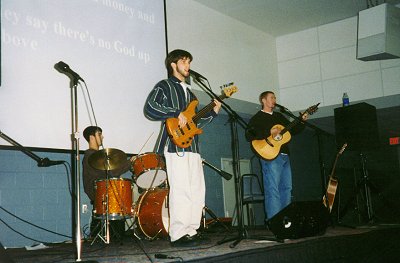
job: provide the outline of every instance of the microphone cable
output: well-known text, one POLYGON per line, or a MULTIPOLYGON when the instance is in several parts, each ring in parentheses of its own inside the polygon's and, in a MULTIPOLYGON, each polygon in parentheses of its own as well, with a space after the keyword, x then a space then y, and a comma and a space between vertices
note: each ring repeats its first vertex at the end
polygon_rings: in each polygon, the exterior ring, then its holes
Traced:
MULTIPOLYGON (((57 235, 72 239, 72 237, 49 230, 34 224, 25 220, 10 212, 1 206, 0 205, 0 209, 19 220, 32 226, 40 229, 51 233, 57 235)), ((47 243, 49 242, 44 242, 32 239, 25 236, 21 233, 17 231, 10 226, 1 219, 0 220, 0 221, 12 230, 21 235, 25 237, 34 241, 43 243, 47 243)))
POLYGON ((91 115, 93 116, 94 124, 94 126, 98 126, 96 118, 94 111, 94 109, 90 94, 88 87, 86 84, 86 82, 83 82, 85 87, 82 86, 80 82, 79 83, 80 87, 82 88, 82 92, 86 107, 88 115, 91 125, 93 125, 93 121, 92 120, 91 115), (86 89, 86 93, 85 95, 85 91, 86 89), (89 104, 88 106, 88 102, 89 100, 89 104), (87 97, 86 95, 87 93, 87 97))

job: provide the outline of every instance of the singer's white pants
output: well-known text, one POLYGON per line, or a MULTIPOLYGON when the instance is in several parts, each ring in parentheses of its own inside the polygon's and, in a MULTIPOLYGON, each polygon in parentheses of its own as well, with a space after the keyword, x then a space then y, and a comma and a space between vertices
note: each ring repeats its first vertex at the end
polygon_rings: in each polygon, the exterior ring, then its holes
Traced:
POLYGON ((165 155, 169 186, 169 210, 170 220, 169 233, 171 241, 175 241, 185 235, 192 236, 196 234, 201 222, 202 212, 205 202, 205 188, 204 175, 201 156, 197 153, 187 152, 179 154, 184 156, 178 156, 177 153, 170 153, 166 152, 165 155))

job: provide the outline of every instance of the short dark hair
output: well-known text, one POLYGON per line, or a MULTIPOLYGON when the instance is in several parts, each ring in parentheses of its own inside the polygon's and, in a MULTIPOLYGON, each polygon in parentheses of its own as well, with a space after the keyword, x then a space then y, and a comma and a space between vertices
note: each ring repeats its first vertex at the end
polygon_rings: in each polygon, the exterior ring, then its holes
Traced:
POLYGON ((177 63, 178 61, 178 60, 186 58, 190 59, 190 61, 193 61, 193 58, 191 54, 187 51, 179 49, 178 49, 171 51, 167 56, 165 60, 165 65, 167 69, 168 73, 168 76, 170 76, 173 74, 173 70, 171 66, 171 63, 177 63))
POLYGON ((261 105, 262 106, 263 106, 262 99, 265 99, 263 98, 267 97, 268 94, 274 94, 274 92, 270 91, 266 91, 262 92, 259 96, 259 101, 261 105))
POLYGON ((89 142, 91 134, 93 136, 95 136, 96 132, 102 132, 102 129, 100 127, 96 126, 89 126, 83 131, 83 135, 85 139, 89 142))

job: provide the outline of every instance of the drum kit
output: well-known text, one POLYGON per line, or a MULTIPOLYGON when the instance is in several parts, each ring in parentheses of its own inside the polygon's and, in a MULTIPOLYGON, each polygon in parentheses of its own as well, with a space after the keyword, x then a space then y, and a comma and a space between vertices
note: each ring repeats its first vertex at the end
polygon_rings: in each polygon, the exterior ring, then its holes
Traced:
MULTIPOLYGON (((168 195, 169 191, 167 183, 167 178, 165 162, 162 156, 150 152, 137 155, 131 161, 131 165, 132 179, 120 178, 108 178, 95 181, 95 200, 93 212, 93 217, 97 219, 102 220, 103 224, 100 231, 97 236, 101 238, 105 243, 109 243, 110 237, 109 220, 130 220, 134 231, 134 235, 139 238, 138 234, 152 240, 156 238, 168 236, 169 219, 168 202, 168 195), (134 189, 135 184, 141 193, 136 202, 133 201, 134 189)), ((89 164, 94 168, 108 172, 122 167, 127 160, 126 154, 118 149, 107 148, 107 149, 100 150, 89 157, 89 164)))

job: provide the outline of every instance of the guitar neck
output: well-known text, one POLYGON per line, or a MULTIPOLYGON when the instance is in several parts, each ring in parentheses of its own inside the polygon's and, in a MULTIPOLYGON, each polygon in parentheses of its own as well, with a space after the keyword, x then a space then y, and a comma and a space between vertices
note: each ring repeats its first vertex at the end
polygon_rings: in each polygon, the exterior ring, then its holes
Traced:
POLYGON ((283 129, 280 133, 283 134, 285 133, 294 127, 298 122, 300 121, 296 120, 292 122, 283 129))
POLYGON ((318 109, 318 105, 321 103, 319 103, 312 106, 311 106, 306 110, 302 113, 301 112, 300 116, 290 123, 281 131, 281 134, 283 134, 292 128, 300 122, 301 122, 303 117, 305 114, 309 114, 311 115, 318 109))
POLYGON ((334 175, 335 170, 339 155, 339 152, 336 156, 335 162, 334 162, 330 176, 331 177, 335 176, 334 175))
MULTIPOLYGON (((192 119, 196 124, 203 116, 214 108, 216 104, 215 104, 213 100, 212 102, 208 104, 208 105, 203 108, 198 112, 196 114, 192 119)), ((227 96, 224 94, 223 94, 218 97, 221 100, 225 99, 227 96)))
POLYGON ((334 174, 336 167, 337 162, 339 157, 343 152, 347 146, 347 143, 345 143, 339 151, 336 156, 332 169, 330 176, 331 177, 335 176, 334 175, 334 174))
MULTIPOLYGON (((299 123, 300 123, 300 120, 299 119, 295 119, 295 120, 288 124, 281 132, 281 134, 283 134, 290 130, 291 129, 299 123)), ((306 112, 305 112, 301 114, 299 118, 302 118, 303 116, 306 112)))

